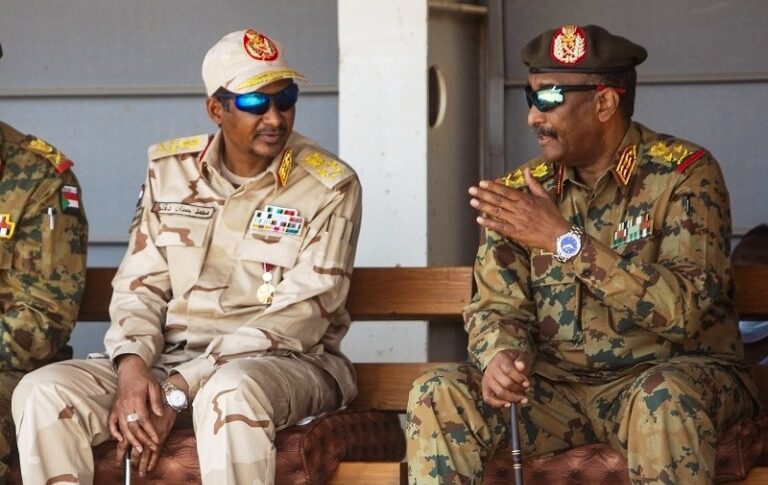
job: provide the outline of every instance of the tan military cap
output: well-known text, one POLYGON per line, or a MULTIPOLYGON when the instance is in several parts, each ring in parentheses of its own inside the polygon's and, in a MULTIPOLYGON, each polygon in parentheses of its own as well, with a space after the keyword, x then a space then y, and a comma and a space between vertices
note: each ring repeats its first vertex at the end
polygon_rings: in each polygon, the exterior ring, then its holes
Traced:
POLYGON ((210 97, 220 86, 237 94, 255 91, 261 87, 281 79, 291 78, 297 80, 306 81, 305 76, 287 66, 282 45, 254 29, 245 29, 227 34, 221 39, 207 52, 202 65, 202 75, 207 93, 210 97))
POLYGON ((521 51, 522 61, 528 66, 531 73, 544 72, 582 72, 593 73, 619 71, 632 68, 646 60, 647 52, 643 47, 632 42, 625 38, 612 34, 602 27, 594 25, 581 26, 573 25, 564 25, 557 28, 548 30, 529 42, 521 51))

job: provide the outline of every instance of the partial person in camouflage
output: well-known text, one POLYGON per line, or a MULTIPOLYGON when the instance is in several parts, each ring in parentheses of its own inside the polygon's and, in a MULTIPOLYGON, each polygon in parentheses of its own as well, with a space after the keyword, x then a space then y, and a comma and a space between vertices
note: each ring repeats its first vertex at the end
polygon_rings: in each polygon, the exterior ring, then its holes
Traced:
POLYGON ((343 407, 356 396, 355 368, 340 352, 340 343, 351 322, 345 307, 361 218, 361 189, 355 172, 329 152, 293 130, 300 74, 286 65, 282 45, 251 29, 228 34, 209 50, 202 65, 208 115, 221 129, 215 134, 179 138, 150 147, 146 182, 131 230, 128 250, 113 282, 114 292, 110 309, 112 323, 105 338, 107 358, 64 362, 34 372, 21 381, 13 399, 24 482, 93 484, 92 446, 115 438, 119 461, 131 444, 134 464, 142 477, 154 467, 166 437, 187 405, 191 405, 203 485, 274 483, 276 453, 273 441, 278 430, 343 407))
POLYGON ((626 456, 632 483, 696 484, 713 482, 716 443, 730 424, 757 411, 756 390, 742 358, 743 346, 737 328, 729 254, 731 226, 728 194, 719 165, 708 151, 688 141, 655 132, 632 120, 637 65, 646 58, 646 49, 596 26, 567 25, 543 33, 524 47, 521 57, 530 70, 526 95, 529 106, 528 123, 538 137, 541 155, 496 182, 483 181, 470 189, 472 206, 482 213, 477 222, 487 231, 475 263, 476 295, 464 311, 471 363, 438 369, 417 379, 410 394, 407 419, 409 482, 416 485, 481 483, 484 463, 508 442, 509 405, 519 405, 519 426, 523 455, 538 457, 588 443, 607 443, 626 456))
POLYGON ((14 389, 24 374, 54 360, 72 355, 67 343, 75 323, 85 280, 88 225, 81 201, 79 183, 70 169, 72 162, 60 152, 35 136, 22 134, 7 124, 0 122, 0 423, 0 485, 5 483, 7 468, 6 461, 15 443, 15 432, 11 414, 11 397, 14 389))

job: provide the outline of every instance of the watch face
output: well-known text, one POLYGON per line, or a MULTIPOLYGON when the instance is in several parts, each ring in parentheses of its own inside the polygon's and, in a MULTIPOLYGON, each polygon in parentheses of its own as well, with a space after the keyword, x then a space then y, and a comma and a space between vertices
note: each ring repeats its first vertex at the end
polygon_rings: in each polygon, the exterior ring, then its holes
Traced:
POLYGON ((184 392, 178 389, 172 389, 167 395, 167 400, 169 405, 176 408, 180 408, 185 406, 187 400, 184 392))
POLYGON ((580 242, 578 238, 571 235, 567 235, 561 240, 561 244, 560 246, 563 252, 569 255, 575 254, 579 250, 580 242))

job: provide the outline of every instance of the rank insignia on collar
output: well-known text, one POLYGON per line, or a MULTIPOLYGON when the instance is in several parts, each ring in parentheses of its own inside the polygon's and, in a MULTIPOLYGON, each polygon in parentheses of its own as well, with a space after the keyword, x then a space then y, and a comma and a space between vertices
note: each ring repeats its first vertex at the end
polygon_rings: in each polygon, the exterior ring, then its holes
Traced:
POLYGON ((586 36, 585 32, 581 27, 573 25, 565 25, 553 33, 550 49, 550 54, 553 60, 559 63, 568 65, 580 63, 584 58, 586 54, 586 36))
POLYGON ((14 233, 16 224, 13 222, 11 220, 10 214, 6 213, 0 215, 0 239, 11 239, 14 233))
POLYGON ((80 210, 78 188, 72 185, 62 185, 60 192, 60 202, 61 208, 64 213, 79 214, 80 210))
POLYGON ((563 193, 565 173, 565 165, 559 165, 557 169, 556 188, 556 195, 560 198, 563 193))
POLYGON ((263 209, 256 210, 252 219, 250 226, 250 230, 289 235, 299 235, 303 227, 304 218, 299 216, 298 210, 279 207, 271 205, 268 205, 263 209))
POLYGON ((292 169, 293 163, 293 149, 288 148, 285 152, 280 163, 278 170, 278 175, 279 181, 281 186, 285 186, 292 169))
POLYGON ((617 177, 623 186, 627 186, 628 183, 637 160, 637 145, 626 146, 619 156, 616 166, 615 171, 617 177))
POLYGON ((627 243, 633 242, 651 235, 653 230, 652 221, 649 214, 645 214, 636 217, 630 218, 618 225, 618 230, 614 232, 611 247, 615 249, 620 246, 627 243))

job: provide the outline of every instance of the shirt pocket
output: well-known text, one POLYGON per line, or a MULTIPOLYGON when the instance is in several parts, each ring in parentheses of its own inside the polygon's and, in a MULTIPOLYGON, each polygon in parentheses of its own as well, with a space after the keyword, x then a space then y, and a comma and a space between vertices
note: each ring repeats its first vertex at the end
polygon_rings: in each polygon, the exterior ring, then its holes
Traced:
POLYGON ((13 243, 6 241, 0 241, 0 270, 7 270, 13 267, 13 243))
POLYGON ((44 275, 59 281, 61 272, 71 275, 84 274, 87 248, 87 223, 83 214, 76 215, 61 212, 54 207, 46 209, 46 213, 42 215, 41 230, 41 241, 42 245, 41 268, 44 275))
POLYGON ((531 284, 533 301, 536 306, 538 325, 538 338, 542 341, 575 341, 580 338, 581 328, 578 311, 580 286, 574 273, 566 269, 568 265, 560 263, 550 254, 533 254, 531 260, 531 284))
POLYGON ((160 221, 160 228, 155 238, 155 245, 159 247, 176 248, 194 248, 203 246, 207 236, 211 219, 207 219, 175 216, 161 216, 160 221))
POLYGON ((615 250, 621 257, 630 260, 637 259, 646 263, 657 263, 659 251, 660 236, 658 232, 654 233, 641 239, 620 245, 615 250))
POLYGON ((285 236, 277 238, 247 235, 240 244, 237 255, 238 259, 246 263, 257 263, 260 267, 263 263, 272 267, 288 269, 295 267, 301 246, 302 238, 296 237, 285 236))
POLYGON ((259 300, 257 296, 259 287, 266 282, 262 277, 266 271, 270 272, 272 277, 269 283, 276 287, 277 295, 283 291, 280 285, 284 271, 292 269, 296 266, 303 238, 286 236, 281 237, 255 236, 247 233, 239 246, 235 255, 234 266, 227 290, 223 293, 221 302, 224 307, 259 307, 264 306, 264 302, 259 300))
POLYGON ((169 274, 174 295, 182 295, 194 285, 200 272, 205 254, 205 248, 212 219, 207 219, 176 216, 160 216, 160 228, 154 240, 155 246, 165 251, 169 274))

